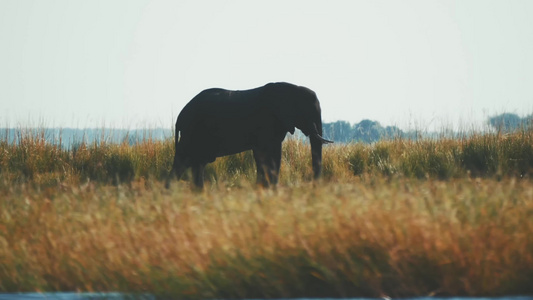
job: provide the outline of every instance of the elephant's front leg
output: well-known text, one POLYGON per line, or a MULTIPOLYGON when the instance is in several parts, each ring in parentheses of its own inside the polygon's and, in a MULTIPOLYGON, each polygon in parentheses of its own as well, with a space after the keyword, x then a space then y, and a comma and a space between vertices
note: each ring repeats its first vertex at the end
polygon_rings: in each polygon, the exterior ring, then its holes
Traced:
POLYGON ((267 187, 271 185, 276 185, 278 182, 279 173, 281 161, 281 143, 277 143, 274 145, 269 145, 266 147, 261 148, 257 148, 253 150, 254 158, 256 163, 257 171, 257 184, 267 187))

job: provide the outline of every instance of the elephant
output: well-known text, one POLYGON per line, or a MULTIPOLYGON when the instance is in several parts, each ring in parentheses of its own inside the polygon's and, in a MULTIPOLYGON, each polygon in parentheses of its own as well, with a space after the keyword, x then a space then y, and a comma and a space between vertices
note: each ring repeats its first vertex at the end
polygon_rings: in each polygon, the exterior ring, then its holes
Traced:
POLYGON ((202 91, 183 108, 178 117, 175 126, 175 154, 172 169, 166 181, 167 189, 174 174, 179 180, 188 167, 192 167, 192 179, 196 188, 203 189, 204 181, 204 169, 207 163, 213 162, 216 158, 251 150, 257 167, 257 184, 267 187, 277 184, 281 160, 282 142, 289 131, 293 135, 296 127, 310 138, 313 171, 315 180, 320 177, 322 168, 322 145, 333 142, 322 137, 321 109, 316 93, 305 87, 283 82, 269 83, 264 86, 248 90, 237 91, 214 88, 202 91))

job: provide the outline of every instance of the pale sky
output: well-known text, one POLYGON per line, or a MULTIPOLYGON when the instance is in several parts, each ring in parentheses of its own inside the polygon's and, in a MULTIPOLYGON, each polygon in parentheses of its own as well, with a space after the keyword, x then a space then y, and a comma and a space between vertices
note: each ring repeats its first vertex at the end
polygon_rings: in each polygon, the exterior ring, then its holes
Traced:
POLYGON ((414 1, 410 0, 354 1, 155 1, 133 0, 112 1, 40 0, 0 0, 0 126, 113 127, 172 127, 181 108, 201 90, 208 88, 249 89, 279 80, 309 87, 319 95, 325 123, 343 119, 355 124, 365 118, 378 121, 383 125, 428 129, 455 126, 479 126, 491 115, 512 111, 521 116, 533 113, 533 0, 504 0, 414 1))

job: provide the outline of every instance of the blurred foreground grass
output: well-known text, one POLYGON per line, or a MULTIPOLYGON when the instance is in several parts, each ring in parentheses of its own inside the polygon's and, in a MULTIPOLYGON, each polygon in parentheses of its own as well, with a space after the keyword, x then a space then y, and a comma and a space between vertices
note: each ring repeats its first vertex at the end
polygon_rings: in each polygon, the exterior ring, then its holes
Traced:
POLYGON ((449 295, 488 295, 533 294, 533 186, 527 180, 477 180, 463 179, 447 181, 392 180, 375 179, 370 181, 360 180, 350 183, 326 183, 319 187, 309 183, 272 190, 260 190, 248 186, 237 189, 221 188, 195 195, 182 183, 168 191, 159 183, 134 182, 131 186, 101 186, 90 184, 43 190, 28 189, 22 186, 2 187, 0 234, 0 291, 110 291, 147 292, 179 298, 223 298, 400 296, 440 294, 449 295))
POLYGON ((316 184, 308 180, 312 177, 309 146, 294 140, 287 141, 284 146, 280 185, 274 191, 254 188, 255 172, 250 152, 217 160, 206 172, 212 183, 203 193, 191 193, 187 181, 175 182, 169 191, 164 189, 161 182, 170 168, 173 152, 171 141, 157 142, 148 140, 136 146, 104 144, 81 145, 70 152, 46 143, 38 133, 24 137, 16 144, 0 143, 0 291, 103 291, 146 292, 177 298, 359 297, 441 295, 489 296, 533 293, 533 187, 530 177, 533 171, 532 132, 522 132, 511 135, 479 135, 466 138, 416 141, 398 140, 380 142, 374 145, 333 145, 324 148, 324 179, 316 184))

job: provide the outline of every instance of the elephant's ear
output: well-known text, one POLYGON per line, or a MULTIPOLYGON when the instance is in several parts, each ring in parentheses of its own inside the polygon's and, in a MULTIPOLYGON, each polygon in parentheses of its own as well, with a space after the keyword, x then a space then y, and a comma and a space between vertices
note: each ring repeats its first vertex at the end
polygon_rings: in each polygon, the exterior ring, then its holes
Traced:
POLYGON ((287 99, 286 95, 286 85, 277 83, 273 83, 265 85, 263 92, 264 92, 263 96, 265 100, 269 103, 268 107, 272 112, 274 116, 281 124, 284 129, 294 135, 295 130, 295 126, 296 122, 294 113, 295 111, 294 106, 294 102, 287 99))
POLYGON ((295 131, 295 127, 294 116, 292 116, 288 110, 281 108, 283 109, 277 109, 274 113, 275 117, 280 121, 284 129, 291 133, 293 135, 295 131))

